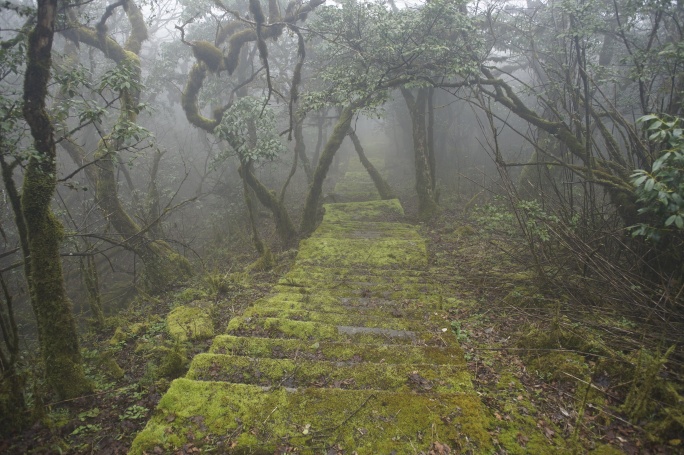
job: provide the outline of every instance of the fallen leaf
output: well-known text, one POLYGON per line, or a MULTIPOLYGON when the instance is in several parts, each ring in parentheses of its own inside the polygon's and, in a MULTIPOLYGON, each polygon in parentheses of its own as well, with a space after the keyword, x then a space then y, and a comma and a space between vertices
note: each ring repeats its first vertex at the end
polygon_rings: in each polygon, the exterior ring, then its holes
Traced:
POLYGON ((428 453, 428 455, 447 455, 451 453, 451 450, 449 446, 436 441, 434 442, 433 442, 428 453))

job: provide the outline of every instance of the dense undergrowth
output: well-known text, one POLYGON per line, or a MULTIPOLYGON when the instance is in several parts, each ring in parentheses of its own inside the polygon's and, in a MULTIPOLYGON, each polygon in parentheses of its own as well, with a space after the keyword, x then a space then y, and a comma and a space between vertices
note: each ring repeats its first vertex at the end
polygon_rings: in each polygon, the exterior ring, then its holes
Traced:
MULTIPOLYGON (((586 279, 587 271, 573 263, 573 257, 558 244, 550 246, 545 256, 535 256, 523 229, 519 228, 514 212, 501 199, 488 204, 442 211, 440 218, 424 229, 431 239, 432 260, 436 265, 455 266, 461 279, 452 291, 458 302, 451 311, 453 316, 452 328, 459 334, 477 388, 485 405, 494 416, 491 432, 500 453, 677 453, 681 451, 684 409, 680 336, 670 328, 678 323, 675 318, 665 322, 645 319, 643 313, 629 306, 629 300, 599 280, 586 279), (540 275, 538 259, 546 258, 540 275)), ((540 211, 526 220, 540 242, 553 242, 558 219, 540 211)))

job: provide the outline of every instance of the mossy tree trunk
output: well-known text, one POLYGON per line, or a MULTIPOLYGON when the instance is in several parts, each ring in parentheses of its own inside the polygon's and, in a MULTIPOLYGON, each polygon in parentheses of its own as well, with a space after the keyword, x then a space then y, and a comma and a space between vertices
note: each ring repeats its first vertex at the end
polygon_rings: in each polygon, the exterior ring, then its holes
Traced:
POLYGON ((320 196, 322 192, 322 186, 334 157, 345 137, 348 133, 356 107, 352 105, 343 108, 332 134, 325 145, 314 173, 313 180, 306 198, 300 229, 301 235, 307 235, 314 231, 317 223, 317 215, 320 196))
POLYGON ((365 152, 359 139, 354 130, 350 128, 348 134, 352 142, 362 164, 371 178, 382 200, 393 199, 396 197, 394 193, 387 182, 368 159, 365 154, 365 152))
POLYGON ((92 389, 84 374, 74 319, 64 284, 59 248, 63 235, 63 228, 52 212, 50 207, 56 187, 56 149, 52 125, 45 106, 45 99, 50 76, 51 54, 57 10, 57 0, 38 0, 38 5, 36 26, 30 36, 24 85, 24 100, 23 113, 33 136, 36 153, 29 159, 24 176, 21 211, 26 224, 30 265, 29 285, 31 302, 36 318, 41 352, 45 365, 47 381, 60 399, 73 398, 88 392, 92 389))
POLYGON ((418 89, 415 97, 410 90, 402 87, 401 92, 406 102, 411 117, 415 168, 416 178, 416 189, 419 201, 419 217, 422 219, 429 219, 437 212, 438 208, 435 191, 434 180, 431 169, 431 163, 430 153, 428 145, 428 137, 426 123, 426 109, 428 94, 428 89, 418 89))

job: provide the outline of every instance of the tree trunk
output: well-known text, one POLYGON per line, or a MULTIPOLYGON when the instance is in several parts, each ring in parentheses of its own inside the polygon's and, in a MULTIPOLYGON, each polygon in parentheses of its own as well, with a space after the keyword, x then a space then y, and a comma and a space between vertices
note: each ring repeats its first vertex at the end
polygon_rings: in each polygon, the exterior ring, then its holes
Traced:
POLYGON ((294 151, 301 161, 301 163, 306 175, 308 184, 311 184, 313 179, 313 173, 309 159, 306 153, 306 149, 303 134, 303 123, 305 118, 305 114, 296 113, 295 116, 294 135, 295 139, 295 146, 294 151))
POLYGON ((74 319, 64 285, 59 247, 63 236, 63 228, 52 212, 50 206, 56 186, 56 149, 51 122, 45 107, 45 99, 50 76, 51 56, 57 0, 38 0, 37 23, 30 36, 24 85, 24 99, 23 114, 30 127, 37 153, 29 159, 24 177, 21 210, 26 223, 31 274, 28 278, 32 306, 36 317, 41 353, 45 363, 47 381, 60 399, 74 398, 90 391, 91 387, 84 374, 74 319))
POLYGON ((396 198, 392 190, 387 182, 367 158, 359 139, 354 130, 350 128, 348 134, 352 142, 362 164, 368 173, 374 183, 377 190, 382 200, 392 199, 396 198))
POLYGON ((355 110, 355 106, 346 106, 342 111, 332 134, 328 140, 323 150, 314 174, 313 181, 309 189, 306 200, 300 228, 300 235, 307 235, 313 232, 317 223, 317 214, 319 201, 322 190, 322 186, 334 157, 341 144, 348 132, 355 110))
POLYGON ((427 125, 427 151, 428 161, 431 179, 431 186, 432 190, 435 195, 435 201, 438 202, 438 194, 436 191, 436 155, 435 150, 434 127, 435 122, 433 101, 434 93, 434 88, 428 88, 427 101, 427 110, 428 114, 427 125))
POLYGON ((424 220, 431 218, 436 212, 438 208, 431 171, 426 124, 426 118, 425 114, 427 101, 427 89, 418 89, 417 96, 414 97, 410 90, 401 87, 401 91, 409 110, 412 123, 413 144, 414 152, 414 160, 416 176, 416 189, 419 201, 419 217, 424 220))
POLYGON ((242 177, 254 192, 261 204, 270 210, 273 215, 277 233, 285 246, 291 246, 297 237, 297 233, 285 206, 279 199, 274 191, 270 190, 260 182, 252 172, 249 164, 243 163, 240 167, 239 172, 242 177))
POLYGON ((247 183, 247 180, 243 178, 243 191, 245 203, 248 211, 249 222, 252 234, 252 240, 256 250, 259 254, 259 259, 250 265, 248 269, 257 270, 267 270, 273 267, 274 263, 274 259, 270 248, 261 239, 258 231, 257 222, 255 214, 254 203, 250 193, 251 189, 247 183))
POLYGON ((324 128, 326 119, 325 118, 327 114, 327 109, 325 110, 319 111, 319 115, 317 118, 317 140, 314 153, 311 162, 313 168, 317 168, 321 150, 324 140, 324 128))
POLYGON ((15 369, 20 352, 18 327, 14 315, 13 300, 3 276, 0 273, 0 286, 2 290, 2 296, 0 296, 0 332, 1 336, 0 343, 0 382, 0 436, 8 436, 12 433, 22 429, 27 422, 26 405, 23 389, 22 379, 15 369))
POLYGON ((99 281, 99 277, 94 257, 90 254, 85 257, 81 257, 80 266, 83 283, 86 290, 88 302, 91 312, 93 327, 97 329, 104 327, 105 322, 104 313, 102 308, 99 281))

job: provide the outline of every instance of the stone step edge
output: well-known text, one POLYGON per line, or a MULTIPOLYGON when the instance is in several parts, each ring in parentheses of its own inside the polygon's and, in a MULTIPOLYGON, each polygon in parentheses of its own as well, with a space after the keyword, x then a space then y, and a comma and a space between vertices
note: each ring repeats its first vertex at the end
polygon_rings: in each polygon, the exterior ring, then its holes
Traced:
POLYGON ((458 365, 404 364, 374 363, 368 362, 358 363, 297 359, 278 359, 220 354, 201 353, 195 356, 186 377, 193 380, 230 382, 266 386, 280 386, 302 388, 310 387, 339 388, 347 390, 380 390, 447 393, 472 391, 472 384, 468 370, 458 365))
POLYGON ((463 350, 457 345, 447 347, 431 346, 416 346, 401 344, 372 344, 316 341, 282 338, 244 337, 229 335, 218 335, 214 340, 209 350, 210 353, 220 354, 239 353, 250 353, 241 355, 278 358, 274 355, 289 356, 288 353, 303 356, 310 355, 332 361, 345 361, 403 363, 413 363, 414 358, 428 359, 430 364, 451 364, 459 366, 465 366, 465 360, 463 350))

